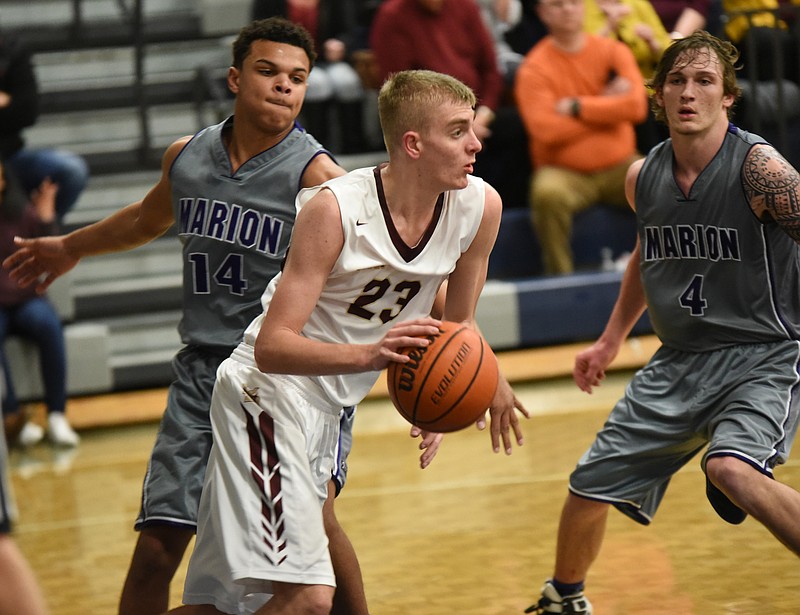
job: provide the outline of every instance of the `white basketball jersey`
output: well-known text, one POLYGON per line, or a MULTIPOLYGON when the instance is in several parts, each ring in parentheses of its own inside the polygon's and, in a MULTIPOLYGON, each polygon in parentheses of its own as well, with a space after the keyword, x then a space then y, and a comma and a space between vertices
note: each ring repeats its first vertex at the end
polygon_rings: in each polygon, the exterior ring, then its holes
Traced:
MULTIPOLYGON (((393 223, 384 197, 379 167, 355 170, 318 187, 302 190, 297 197, 298 209, 324 187, 332 190, 339 204, 344 236, 344 245, 302 334, 308 338, 338 343, 370 344, 379 341, 395 323, 429 315, 440 285, 454 269, 461 254, 468 249, 478 230, 484 210, 485 190, 482 179, 471 176, 466 188, 441 194, 429 227, 416 247, 407 246, 400 237, 393 223)), ((373 386, 380 372, 332 376, 296 377, 305 382, 314 382, 336 405, 347 406, 359 403, 373 386)), ((242 347, 251 355, 263 318, 263 313, 246 330, 242 347)), ((279 273, 267 288, 262 298, 264 312, 268 307, 275 287, 281 277, 279 273)))

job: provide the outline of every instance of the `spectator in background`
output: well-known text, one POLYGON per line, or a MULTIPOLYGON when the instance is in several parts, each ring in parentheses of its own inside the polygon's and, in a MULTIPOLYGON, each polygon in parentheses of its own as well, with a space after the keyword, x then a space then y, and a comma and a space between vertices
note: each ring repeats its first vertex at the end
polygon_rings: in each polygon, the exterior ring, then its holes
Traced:
POLYGON ((392 73, 413 69, 424 69, 436 71, 455 77, 473 89, 478 99, 474 129, 478 138, 484 141, 491 133, 491 126, 503 95, 504 85, 497 63, 494 41, 484 22, 476 2, 459 0, 385 0, 378 9, 371 28, 370 45, 375 55, 382 82, 392 73))
POLYGON ((89 169, 84 159, 76 154, 62 150, 45 148, 26 148, 23 136, 24 129, 31 126, 37 121, 39 113, 39 90, 31 55, 16 35, 6 31, 0 31, 0 157, 14 172, 21 182, 26 192, 30 194, 40 186, 44 180, 49 178, 59 187, 56 202, 56 211, 59 221, 73 207, 86 185, 89 175, 89 169))
MULTIPOLYGON (((77 446, 79 437, 68 423, 65 413, 67 399, 66 388, 66 353, 64 335, 59 315, 46 297, 38 294, 34 288, 22 288, 10 278, 8 271, 2 269, 0 273, 0 350, 4 347, 7 336, 14 333, 32 341, 38 346, 44 389, 44 400, 47 410, 47 434, 52 443, 61 446, 77 446)), ((34 237, 53 234, 57 226, 55 205, 58 186, 50 180, 44 180, 41 186, 33 192, 30 199, 8 167, 0 165, 0 260, 15 252, 14 237, 34 237)), ((21 408, 14 389, 11 371, 5 352, 0 352, 5 382, 3 404, 4 422, 19 424, 27 418, 21 415, 21 408)), ((44 437, 44 428, 28 420, 22 426, 18 436, 19 443, 25 446, 33 445, 44 437)))
POLYGON ((712 23, 712 4, 719 0, 651 0, 653 7, 659 16, 666 31, 670 33, 670 37, 674 40, 688 36, 696 31, 705 29, 713 33, 716 29, 712 23))
POLYGON ((530 193, 533 222, 542 245, 545 272, 549 274, 567 274, 574 270, 570 239, 573 215, 599 202, 627 207, 624 191, 624 179, 628 166, 641 156, 636 149, 634 125, 645 119, 648 105, 643 78, 630 49, 621 42, 584 32, 584 0, 539 0, 538 5, 539 16, 550 32, 527 55, 517 74, 515 93, 519 110, 530 139, 534 169, 530 193))
POLYGON ((507 85, 512 87, 517 68, 525 55, 513 49, 505 39, 505 34, 519 25, 523 15, 523 9, 521 0, 477 0, 485 23, 494 41, 499 69, 507 85))
POLYGON ((357 48, 357 40, 359 36, 358 7, 355 0, 253 0, 251 11, 253 21, 278 15, 305 27, 311 34, 318 52, 317 62, 308 79, 308 88, 301 116, 304 127, 324 144, 339 153, 355 153, 365 150, 363 110, 364 92, 361 79, 350 61, 350 53, 357 48))
POLYGON ((800 75, 798 71, 798 42, 792 31, 779 14, 780 0, 722 0, 722 7, 726 18, 724 28, 725 37, 736 46, 740 56, 740 62, 743 67, 743 78, 755 78, 759 81, 773 81, 779 79, 789 79, 796 83, 800 82, 800 75), (782 56, 779 62, 776 56, 776 48, 782 56), (782 72, 778 72, 780 66, 784 67, 782 72))
POLYGON ((477 157, 474 173, 495 186, 506 204, 513 206, 526 200, 526 179, 530 172, 527 141, 518 113, 497 64, 497 52, 493 38, 482 18, 479 5, 473 0, 384 0, 374 16, 370 36, 370 46, 374 53, 381 82, 389 75, 403 70, 426 69, 450 75, 467 84, 476 94, 478 101, 474 129, 484 147, 477 157))
MULTIPOLYGON (((620 40, 627 45, 633 53, 643 77, 647 80, 652 76, 655 66, 672 40, 663 25, 650 0, 586 0, 585 31, 620 40)), ((644 121, 636 126, 636 140, 638 150, 644 153, 668 136, 666 128, 656 120, 651 110, 644 121)))
POLYGON ((627 45, 633 53, 643 77, 647 80, 652 76, 655 66, 672 39, 664 27, 650 0, 589 0, 586 4, 585 28, 587 32, 609 37, 619 40, 627 45))

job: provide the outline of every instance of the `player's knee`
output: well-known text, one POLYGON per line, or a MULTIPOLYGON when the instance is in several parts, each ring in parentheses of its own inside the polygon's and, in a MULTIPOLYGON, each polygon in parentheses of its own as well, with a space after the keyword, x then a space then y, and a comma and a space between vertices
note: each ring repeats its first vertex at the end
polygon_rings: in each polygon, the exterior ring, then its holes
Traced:
POLYGON ((275 591, 273 599, 290 608, 291 612, 302 613, 306 615, 328 615, 333 607, 334 588, 326 585, 302 585, 273 583, 273 587, 275 591))
POLYGON ((328 594, 317 594, 310 604, 308 610, 306 612, 310 615, 329 615, 333 606, 333 591, 328 594))
POLYGON ((728 494, 734 494, 740 489, 746 475, 746 473, 754 471, 746 463, 734 457, 725 455, 710 457, 706 462, 706 473, 710 481, 719 489, 728 494))
POLYGON ((171 577, 174 573, 182 560, 187 543, 183 538, 165 533, 142 532, 136 546, 132 563, 132 567, 139 571, 144 576, 171 577))

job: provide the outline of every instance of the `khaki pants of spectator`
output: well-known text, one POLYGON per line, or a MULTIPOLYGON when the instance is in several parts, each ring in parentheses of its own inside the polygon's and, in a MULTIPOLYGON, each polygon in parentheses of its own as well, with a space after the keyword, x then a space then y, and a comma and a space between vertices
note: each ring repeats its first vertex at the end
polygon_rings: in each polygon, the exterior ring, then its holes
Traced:
POLYGON ((641 156, 637 154, 624 162, 606 170, 590 174, 577 172, 563 168, 548 166, 539 168, 532 176, 530 193, 531 199, 532 221, 541 245, 545 274, 567 274, 575 271, 571 243, 572 222, 575 214, 599 202, 629 208, 625 195, 625 177, 630 164, 641 156))

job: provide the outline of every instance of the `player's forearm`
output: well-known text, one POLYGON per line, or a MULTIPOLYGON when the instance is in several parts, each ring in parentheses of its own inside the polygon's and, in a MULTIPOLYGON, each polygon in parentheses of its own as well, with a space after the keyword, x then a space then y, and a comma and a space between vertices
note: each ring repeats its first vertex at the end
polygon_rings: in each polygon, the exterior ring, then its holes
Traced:
POLYGON ((170 226, 161 224, 157 225, 147 223, 141 214, 141 203, 134 203, 120 210, 114 214, 89 226, 78 229, 65 236, 64 241, 65 249, 76 258, 128 250, 142 245, 163 234, 170 226))
POLYGON ((631 256, 622 281, 618 297, 607 324, 600 338, 610 344, 621 345, 646 310, 646 300, 640 277, 639 262, 638 247, 631 256))
POLYGON ((332 343, 312 340, 291 332, 286 331, 259 336, 254 352, 256 364, 261 372, 300 375, 335 375, 371 371, 376 368, 370 365, 369 346, 363 345, 332 343))

